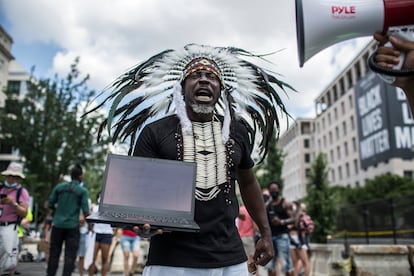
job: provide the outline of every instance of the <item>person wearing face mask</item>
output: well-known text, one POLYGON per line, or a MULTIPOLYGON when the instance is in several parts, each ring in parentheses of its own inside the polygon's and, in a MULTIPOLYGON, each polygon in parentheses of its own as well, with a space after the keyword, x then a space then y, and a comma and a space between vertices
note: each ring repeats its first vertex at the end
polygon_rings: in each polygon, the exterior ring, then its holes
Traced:
POLYGON ((277 261, 280 261, 281 270, 287 275, 293 275, 294 271, 292 264, 290 253, 290 242, 288 225, 293 224, 294 223, 293 210, 293 205, 282 197, 281 196, 281 187, 279 181, 272 181, 268 184, 268 188, 270 196, 265 204, 268 218, 271 229, 275 256, 266 266, 268 270, 268 275, 271 276, 276 275, 277 267, 277 261))
POLYGON ((6 176, 4 183, 0 187, 0 192, 1 196, 0 203, 0 271, 2 276, 5 273, 10 273, 12 275, 17 264, 18 248, 19 239, 18 238, 18 225, 22 217, 26 217, 29 204, 29 192, 18 183, 25 178, 22 165, 12 161, 4 172, 0 173, 6 176))

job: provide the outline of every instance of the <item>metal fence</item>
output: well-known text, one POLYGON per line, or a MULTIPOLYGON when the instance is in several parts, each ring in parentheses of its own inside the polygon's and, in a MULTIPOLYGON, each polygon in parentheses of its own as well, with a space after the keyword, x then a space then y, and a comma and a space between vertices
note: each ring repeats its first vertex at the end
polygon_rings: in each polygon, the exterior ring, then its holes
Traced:
POLYGON ((414 243, 414 195, 404 196, 387 199, 371 201, 353 205, 343 206, 340 210, 337 220, 336 233, 332 236, 336 242, 343 241, 346 246, 350 244, 410 244, 414 243))

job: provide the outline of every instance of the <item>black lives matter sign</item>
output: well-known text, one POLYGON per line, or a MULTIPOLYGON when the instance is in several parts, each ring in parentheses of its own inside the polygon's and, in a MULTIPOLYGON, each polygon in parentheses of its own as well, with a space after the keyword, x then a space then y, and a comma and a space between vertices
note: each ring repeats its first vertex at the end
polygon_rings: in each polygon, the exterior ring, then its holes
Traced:
POLYGON ((408 159, 413 158, 414 154, 413 150, 414 146, 414 121, 404 94, 401 90, 386 84, 375 73, 370 73, 355 85, 355 97, 357 112, 357 116, 359 140, 359 150, 361 165, 362 169, 388 160, 392 158, 399 158, 408 159))

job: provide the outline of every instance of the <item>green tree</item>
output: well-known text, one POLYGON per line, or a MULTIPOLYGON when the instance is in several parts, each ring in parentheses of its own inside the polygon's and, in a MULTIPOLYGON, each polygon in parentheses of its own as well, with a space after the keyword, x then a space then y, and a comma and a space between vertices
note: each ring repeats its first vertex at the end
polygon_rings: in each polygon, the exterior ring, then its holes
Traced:
MULTIPOLYGON (((61 181, 63 176, 68 174, 69 167, 76 162, 80 164, 87 170, 102 171, 104 159, 107 151, 106 140, 97 145, 95 138, 99 123, 102 119, 98 113, 85 117, 81 115, 85 113, 86 103, 93 99, 95 92, 88 89, 87 84, 89 76, 82 77, 78 69, 79 59, 75 59, 66 78, 60 79, 57 75, 52 79, 41 79, 37 81, 32 77, 27 83, 27 92, 23 95, 19 95, 14 91, 6 91, 7 99, 5 109, 0 112, 0 120, 3 143, 17 149, 24 162, 29 177, 24 183, 41 208, 52 188, 61 181)), ((88 186, 101 185, 100 183, 88 183, 88 186)), ((44 210, 40 209, 41 216, 44 210)))
POLYGON ((283 164, 284 155, 283 151, 276 146, 277 140, 275 136, 273 136, 269 142, 269 147, 268 154, 266 158, 263 163, 255 167, 256 177, 260 184, 261 188, 265 188, 272 180, 277 180, 282 181, 281 176, 283 164))
POLYGON ((334 229, 336 215, 337 211, 334 204, 334 198, 329 187, 327 175, 328 171, 327 164, 323 154, 319 153, 311 166, 307 188, 307 194, 305 201, 307 204, 307 209, 308 213, 312 218, 315 225, 315 229, 312 235, 312 242, 326 243, 328 234, 331 234, 334 229))

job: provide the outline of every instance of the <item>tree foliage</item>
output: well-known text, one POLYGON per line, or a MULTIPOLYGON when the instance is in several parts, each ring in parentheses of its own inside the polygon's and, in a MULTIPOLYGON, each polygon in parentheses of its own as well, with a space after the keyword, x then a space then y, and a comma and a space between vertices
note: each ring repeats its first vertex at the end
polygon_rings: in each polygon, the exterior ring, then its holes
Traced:
POLYGON ((307 187, 307 194, 305 201, 307 204, 307 211, 314 221, 315 229, 312 235, 312 242, 326 243, 328 234, 331 234, 334 228, 334 224, 337 211, 334 204, 334 199, 330 190, 327 175, 328 173, 327 164, 323 154, 319 153, 313 163, 312 163, 309 175, 309 181, 307 187))
POLYGON ((275 180, 282 181, 281 177, 283 164, 284 155, 281 149, 276 146, 277 140, 275 136, 273 136, 269 142, 269 148, 267 156, 264 162, 255 167, 256 176, 258 181, 260 184, 261 188, 265 188, 271 181, 275 180))
MULTIPOLYGON (((27 82, 27 92, 23 95, 16 95, 14 91, 6 91, 7 96, 6 107, 0 114, 1 130, 3 134, 3 143, 8 144, 18 150, 24 161, 28 176, 24 184, 41 207, 44 203, 52 188, 61 181, 63 176, 68 174, 69 167, 75 163, 81 164, 85 169, 85 175, 89 170, 102 172, 104 157, 106 153, 106 140, 97 145, 95 135, 102 115, 96 114, 85 117, 81 115, 85 113, 86 103, 92 100, 96 92, 88 89, 87 84, 89 76, 82 77, 78 69, 78 59, 72 64, 68 75, 64 78, 59 78, 56 74, 53 79, 41 79, 37 81, 32 78, 27 82)), ((98 183, 87 183, 88 187, 102 184, 98 183)))
POLYGON ((414 195, 414 180, 410 178, 388 173, 385 174, 379 175, 372 179, 367 180, 364 186, 360 187, 332 187, 332 191, 336 196, 336 201, 338 205, 343 205, 358 204, 360 203, 378 199, 388 199, 401 196, 402 195, 414 195))

